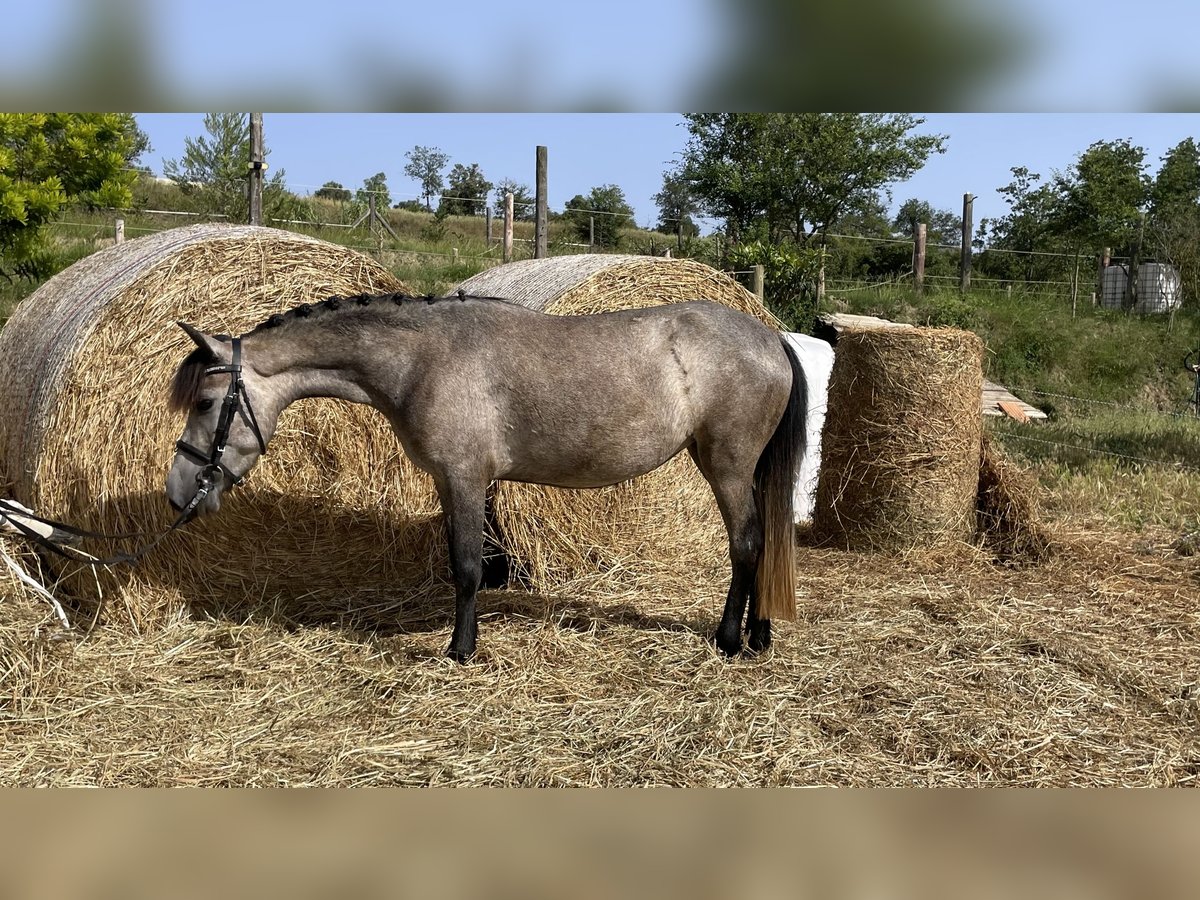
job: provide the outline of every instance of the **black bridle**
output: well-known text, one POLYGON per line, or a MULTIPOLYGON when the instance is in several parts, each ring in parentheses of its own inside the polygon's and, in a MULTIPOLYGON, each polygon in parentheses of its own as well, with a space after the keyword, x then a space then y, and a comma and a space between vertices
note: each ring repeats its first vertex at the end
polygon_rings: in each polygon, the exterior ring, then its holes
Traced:
MULTIPOLYGON (((204 375, 230 374, 230 383, 223 401, 210 452, 206 453, 180 439, 176 444, 177 451, 200 463, 202 468, 196 476, 197 489, 172 523, 149 542, 130 552, 119 552, 111 556, 97 557, 71 546, 84 538, 114 540, 146 536, 142 534, 112 535, 89 531, 37 515, 21 506, 0 499, 0 518, 32 542, 60 556, 94 568, 122 564, 133 565, 162 542, 166 537, 189 521, 203 500, 215 487, 219 475, 225 475, 231 488, 245 477, 236 475, 221 462, 227 443, 234 416, 240 414, 254 433, 261 452, 266 454, 266 446, 241 375, 241 338, 233 338, 231 363, 206 367, 204 375), (28 523, 37 522, 51 528, 50 536, 45 536, 28 523)), ((104 604, 103 595, 86 633, 90 633, 99 620, 104 604)))
POLYGON ((204 467, 196 476, 198 491, 188 506, 193 510, 216 483, 218 474, 224 474, 231 488, 243 481, 244 475, 237 475, 221 462, 235 414, 240 414, 254 434, 262 454, 266 454, 266 446, 242 378, 241 353, 241 338, 232 338, 232 358, 230 363, 211 366, 205 369, 204 375, 230 374, 230 382, 223 400, 209 454, 181 439, 176 442, 176 450, 204 467))

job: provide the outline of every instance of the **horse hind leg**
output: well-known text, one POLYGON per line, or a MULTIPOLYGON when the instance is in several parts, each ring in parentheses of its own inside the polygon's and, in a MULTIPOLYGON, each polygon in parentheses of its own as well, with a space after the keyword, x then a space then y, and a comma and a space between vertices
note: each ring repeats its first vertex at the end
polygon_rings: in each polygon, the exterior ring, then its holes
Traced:
POLYGON ((727 656, 734 656, 742 650, 743 617, 749 637, 749 649, 755 653, 764 649, 770 643, 770 622, 758 619, 755 610, 757 569, 763 546, 763 531, 753 492, 752 464, 748 474, 739 474, 731 467, 719 467, 701 451, 693 447, 692 456, 712 488, 728 533, 731 568, 730 585, 722 616, 715 635, 715 642, 719 650, 727 656))
POLYGON ((730 586, 722 616, 715 638, 718 648, 729 657, 735 655, 742 650, 742 617, 746 616, 746 631, 750 636, 749 649, 755 652, 763 649, 762 638, 764 629, 769 643, 769 621, 757 619, 754 608, 757 567, 762 548, 762 538, 757 515, 751 502, 749 511, 735 518, 729 529, 729 544, 731 564, 730 586))
POLYGON ((437 485, 448 535, 450 564, 456 595, 455 621, 447 656, 459 663, 465 663, 475 654, 478 628, 476 599, 482 575, 482 559, 484 526, 485 486, 470 479, 437 479, 437 485))
POLYGON ((488 590, 506 588, 512 577, 510 559, 503 545, 503 537, 495 509, 495 496, 498 484, 493 482, 487 487, 485 505, 485 530, 483 546, 481 588, 488 590))

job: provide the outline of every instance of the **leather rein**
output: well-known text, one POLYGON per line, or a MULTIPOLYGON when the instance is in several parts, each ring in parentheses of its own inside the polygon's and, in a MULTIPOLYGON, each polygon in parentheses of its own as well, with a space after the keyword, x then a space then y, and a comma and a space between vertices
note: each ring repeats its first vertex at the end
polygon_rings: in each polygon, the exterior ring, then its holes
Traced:
POLYGON ((121 563, 134 564, 170 534, 188 521, 205 497, 213 490, 220 475, 227 477, 230 488, 240 483, 245 476, 235 474, 221 462, 227 443, 234 416, 240 414, 254 434, 262 454, 266 454, 266 446, 242 378, 241 353, 241 338, 232 338, 232 359, 230 363, 211 366, 205 369, 205 376, 229 373, 230 381, 222 404, 210 451, 206 453, 181 439, 176 444, 176 450, 204 467, 196 474, 197 490, 172 523, 153 540, 131 553, 120 552, 108 557, 98 558, 77 549, 63 546, 32 529, 21 520, 29 520, 39 522, 72 539, 91 538, 113 540, 144 536, 144 533, 112 535, 84 530, 55 520, 44 518, 0 500, 0 515, 30 541, 61 556, 91 566, 107 566, 121 563))

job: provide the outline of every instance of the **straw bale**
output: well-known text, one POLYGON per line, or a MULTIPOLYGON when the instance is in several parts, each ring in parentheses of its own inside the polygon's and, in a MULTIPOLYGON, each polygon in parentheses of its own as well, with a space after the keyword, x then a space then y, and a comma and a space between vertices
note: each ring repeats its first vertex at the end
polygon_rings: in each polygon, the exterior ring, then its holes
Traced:
MULTIPOLYGON (((166 409, 165 395, 173 371, 192 345, 175 320, 187 320, 210 332, 242 333, 273 312, 330 295, 401 290, 404 286, 373 260, 342 247, 274 229, 206 224, 171 230, 102 250, 65 270, 21 303, 0 335, 0 466, 15 498, 44 514, 110 533, 158 530, 174 518, 162 490, 183 420, 166 409)), ((374 602, 402 577, 410 583, 429 576, 429 548, 438 543, 437 507, 425 477, 397 464, 400 448, 383 417, 366 407, 313 399, 286 410, 267 456, 216 517, 187 526, 131 571, 122 566, 105 575, 101 585, 137 623, 190 601, 226 608, 278 601, 292 604, 289 614, 312 602, 331 612, 374 602)), ((90 575, 77 586, 84 597, 96 594, 90 575)))
POLYGON ((1039 516, 1034 480, 1005 456, 996 443, 985 432, 982 437, 978 489, 976 504, 977 522, 977 539, 980 544, 993 550, 1001 559, 1012 562, 1030 562, 1044 560, 1051 550, 1051 539, 1039 516))
POLYGON ((981 436, 982 341, 972 333, 951 329, 918 328, 848 332, 841 337, 830 383, 813 531, 821 540, 852 549, 915 549, 970 539, 975 534, 981 436))
MULTIPOLYGON (((726 535, 711 490, 687 454, 640 478, 608 488, 580 491, 511 483, 498 485, 495 504, 499 542, 529 586, 542 593, 580 592, 613 596, 637 589, 658 597, 693 591, 696 574, 712 587, 708 601, 726 589, 728 557, 726 535)), ((560 315, 588 314, 700 299, 717 301, 754 316, 774 328, 782 326, 757 299, 726 274, 693 260, 620 255, 577 255, 520 261, 480 273, 457 286, 469 294, 500 297, 537 310, 560 315)))

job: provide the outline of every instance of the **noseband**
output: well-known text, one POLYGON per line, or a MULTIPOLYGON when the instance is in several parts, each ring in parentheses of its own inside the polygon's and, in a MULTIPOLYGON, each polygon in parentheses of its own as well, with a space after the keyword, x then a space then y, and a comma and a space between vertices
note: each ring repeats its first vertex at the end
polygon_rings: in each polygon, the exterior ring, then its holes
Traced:
POLYGON ((266 447, 242 378, 241 353, 241 338, 232 338, 232 359, 230 364, 212 366, 205 369, 204 375, 230 374, 230 381, 222 405, 213 438, 211 450, 208 454, 181 439, 176 442, 176 450, 203 466, 196 478, 198 484, 206 492, 215 483, 218 474, 223 474, 227 478, 230 487, 236 486, 245 477, 236 475, 221 462, 235 414, 240 413, 254 433, 262 454, 266 454, 266 447))

